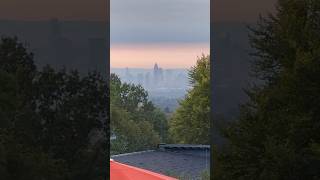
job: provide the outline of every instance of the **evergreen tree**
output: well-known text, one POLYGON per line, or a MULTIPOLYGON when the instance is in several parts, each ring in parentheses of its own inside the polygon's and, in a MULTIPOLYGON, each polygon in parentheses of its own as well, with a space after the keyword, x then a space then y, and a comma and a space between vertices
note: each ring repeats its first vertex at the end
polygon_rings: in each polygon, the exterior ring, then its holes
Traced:
POLYGON ((253 71, 258 79, 264 81, 263 85, 255 85, 248 90, 250 101, 241 107, 241 115, 238 121, 226 129, 224 134, 229 143, 225 149, 221 150, 217 161, 219 168, 215 179, 272 179, 277 180, 289 179, 320 179, 320 172, 319 149, 320 135, 319 131, 320 125, 320 95, 320 48, 320 1, 312 0, 279 0, 276 14, 260 19, 256 27, 252 28, 250 38, 252 46, 255 50, 254 54, 253 71))

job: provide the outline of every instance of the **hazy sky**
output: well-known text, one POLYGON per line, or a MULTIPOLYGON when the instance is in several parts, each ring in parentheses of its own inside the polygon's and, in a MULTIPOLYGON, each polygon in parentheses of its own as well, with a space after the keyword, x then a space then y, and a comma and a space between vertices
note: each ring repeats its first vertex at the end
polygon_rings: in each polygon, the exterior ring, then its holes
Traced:
MULTIPOLYGON (((194 21, 207 21, 208 17, 209 2, 210 0, 0 0, 0 19, 19 19, 28 20, 49 19, 53 17, 64 19, 107 20, 106 12, 109 8, 107 6, 107 2, 110 1, 112 6, 111 10, 114 19, 125 19, 136 23, 145 21, 154 20, 165 22, 171 21, 172 23, 176 19, 188 21, 192 24, 197 23, 194 21)), ((274 5, 277 0, 214 0, 211 2, 212 8, 211 14, 213 15, 212 21, 254 21, 257 16, 260 12, 265 12, 273 9, 274 5)), ((117 24, 123 24, 123 22, 118 21, 117 24)), ((128 24, 131 22, 124 22, 128 24)))
MULTIPOLYGON (((123 59, 124 54, 115 54, 116 52, 127 53, 131 53, 130 49, 139 44, 140 50, 145 46, 146 54, 150 48, 150 44, 158 44, 157 46, 153 46, 154 54, 146 56, 152 61, 159 61, 159 65, 166 64, 170 64, 171 66, 186 67, 195 62, 194 56, 194 52, 200 52, 207 53, 204 49, 209 49, 210 28, 209 24, 210 18, 210 0, 0 0, 0 19, 29 20, 45 20, 53 18, 57 18, 65 20, 92 20, 105 21, 108 19, 107 14, 107 2, 110 1, 111 5, 110 9, 111 13, 111 56, 112 54, 111 65, 124 66, 133 62, 125 63, 131 60, 123 59), (175 47, 171 49, 160 47, 161 44, 170 47, 175 47), (184 55, 179 58, 176 52, 184 55), (182 58, 189 62, 182 63, 182 58), (194 50, 189 49, 191 43, 194 50), (161 58, 166 56, 166 59, 161 58)), ((260 13, 272 11, 276 0, 215 0, 211 1, 212 9, 211 13, 213 22, 238 21, 236 22, 255 21, 260 13)), ((143 59, 139 54, 139 58, 129 54, 125 55, 129 57, 139 64, 139 59, 143 59)), ((147 62, 145 60, 140 62, 147 62)))
POLYGON ((119 67, 125 67, 148 68, 153 68, 154 63, 158 63, 162 68, 188 68, 194 65, 196 60, 199 55, 200 57, 202 53, 209 52, 209 45, 204 43, 203 44, 195 43, 180 43, 176 44, 170 43, 163 44, 139 44, 131 45, 133 44, 124 45, 126 44, 117 45, 113 46, 111 53, 112 67, 116 68, 119 67))
POLYGON ((209 28, 210 16, 210 7, 209 0, 111 0, 111 37, 112 43, 124 42, 125 43, 134 43, 139 42, 141 43, 150 42, 208 42, 210 30, 209 28))
POLYGON ((203 53, 209 53, 210 23, 210 7, 209 0, 111 0, 111 67, 152 67, 156 61, 161 67, 170 68, 188 68, 195 64, 197 55, 199 56, 203 53))

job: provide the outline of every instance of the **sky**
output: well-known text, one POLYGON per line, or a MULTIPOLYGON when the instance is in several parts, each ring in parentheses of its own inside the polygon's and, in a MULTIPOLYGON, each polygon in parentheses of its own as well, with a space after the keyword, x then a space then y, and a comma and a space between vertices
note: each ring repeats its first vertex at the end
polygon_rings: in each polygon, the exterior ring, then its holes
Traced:
MULTIPOLYGON (((111 1, 110 13, 111 33, 111 66, 124 67, 131 66, 135 66, 134 62, 137 62, 136 66, 141 66, 149 59, 152 61, 159 61, 160 65, 172 67, 188 67, 196 61, 194 54, 208 53, 210 33, 210 0, 23 0, 0 0, 0 20, 45 20, 56 18, 63 20, 79 20, 102 21, 108 21, 108 1, 111 1), (140 46, 132 55, 117 54, 120 53, 130 53, 135 46, 140 46), (146 51, 151 51, 155 54, 152 56, 146 51), (130 60, 122 58, 131 56, 130 60), (142 58, 143 53, 149 54, 142 58), (176 54, 184 54, 179 56, 176 54)), ((274 9, 275 0, 212 0, 211 22, 218 22, 234 21, 239 22, 251 22, 255 21, 260 13, 265 13, 274 9)), ((147 62, 144 66, 149 66, 147 62)))
POLYGON ((117 0, 111 0, 110 20, 111 40, 111 67, 120 67, 152 68, 156 61, 162 68, 189 68, 196 63, 197 56, 201 56, 201 54, 208 54, 209 50, 210 30, 210 0, 117 0))
POLYGON ((163 68, 169 69, 176 68, 187 68, 191 67, 195 65, 195 60, 204 53, 209 52, 209 48, 208 44, 181 43, 172 43, 158 44, 124 44, 116 45, 112 47, 111 56, 112 67, 115 68, 131 67, 132 68, 153 68, 155 63, 159 64, 163 68))
MULTIPOLYGON (((136 23, 145 19, 157 20, 157 22, 171 20, 173 18, 192 22, 194 24, 194 20, 207 21, 209 10, 209 0, 0 0, 0 19, 10 19, 31 20, 50 19, 54 17, 59 19, 76 20, 105 20, 109 19, 106 15, 109 8, 107 6, 107 2, 111 1, 111 10, 115 19, 124 19, 132 21, 136 23), (176 15, 180 13, 180 17, 176 15)), ((264 12, 268 10, 274 9, 274 5, 277 0, 211 0, 212 9, 211 13, 213 16, 212 21, 254 21, 259 13, 257 12, 264 12)), ((119 21, 118 23, 122 24, 124 23, 119 21)))

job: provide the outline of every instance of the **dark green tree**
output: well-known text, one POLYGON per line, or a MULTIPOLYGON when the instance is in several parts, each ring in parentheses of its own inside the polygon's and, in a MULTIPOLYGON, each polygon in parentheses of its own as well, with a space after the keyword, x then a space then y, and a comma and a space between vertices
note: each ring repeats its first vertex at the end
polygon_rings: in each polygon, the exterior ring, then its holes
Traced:
POLYGON ((28 52, 24 45, 15 38, 8 38, 4 37, 0 43, 0 156, 0 176, 5 179, 23 180, 64 179, 101 179, 105 177, 108 159, 106 149, 107 139, 105 130, 108 123, 107 112, 109 103, 108 102, 107 80, 95 71, 85 75, 80 75, 76 71, 68 72, 64 70, 58 71, 48 66, 39 71, 34 64, 32 53, 28 52))
POLYGON ((253 66, 253 71, 257 78, 263 81, 263 85, 255 85, 247 91, 251 101, 241 107, 241 115, 238 121, 226 129, 224 134, 229 143, 225 149, 221 151, 218 159, 219 175, 215 179, 272 179, 276 180, 291 179, 320 179, 320 161, 317 155, 320 138, 320 115, 319 97, 320 87, 320 48, 320 1, 310 0, 279 0, 276 14, 260 19, 256 27, 251 28, 250 38, 252 47, 255 48, 253 66))
MULTIPOLYGON (((107 142, 105 128, 107 121, 108 100, 107 91, 107 82, 98 72, 92 72, 82 77, 77 71, 73 71, 67 74, 66 70, 56 71, 48 66, 40 72, 34 81, 37 103, 37 119, 41 121, 43 130, 39 139, 41 145, 44 150, 56 158, 65 160, 70 163, 69 168, 72 172, 74 176, 78 177, 79 179, 94 178, 93 172, 94 164, 91 163, 96 162, 98 157, 106 157, 104 150, 107 142)), ((103 162, 99 162, 101 163, 99 168, 103 168, 103 162)))
POLYGON ((51 157, 46 153, 41 151, 41 148, 37 144, 37 140, 40 130, 40 123, 35 121, 35 102, 33 96, 33 80, 37 73, 36 68, 33 62, 33 54, 27 51, 23 44, 18 42, 17 38, 12 38, 2 37, 0 44, 0 130, 0 156, 1 162, 0 169, 1 177, 5 179, 31 179, 62 179, 66 177, 64 170, 64 160, 57 160, 51 157))

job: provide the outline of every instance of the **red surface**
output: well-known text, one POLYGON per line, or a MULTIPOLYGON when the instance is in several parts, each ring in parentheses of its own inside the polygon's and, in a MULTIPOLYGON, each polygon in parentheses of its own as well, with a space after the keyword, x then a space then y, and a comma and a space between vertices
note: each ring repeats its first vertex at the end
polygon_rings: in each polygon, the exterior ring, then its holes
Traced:
POLYGON ((116 162, 112 160, 110 160, 110 179, 113 180, 177 180, 177 179, 166 176, 149 171, 131 166, 116 162))

